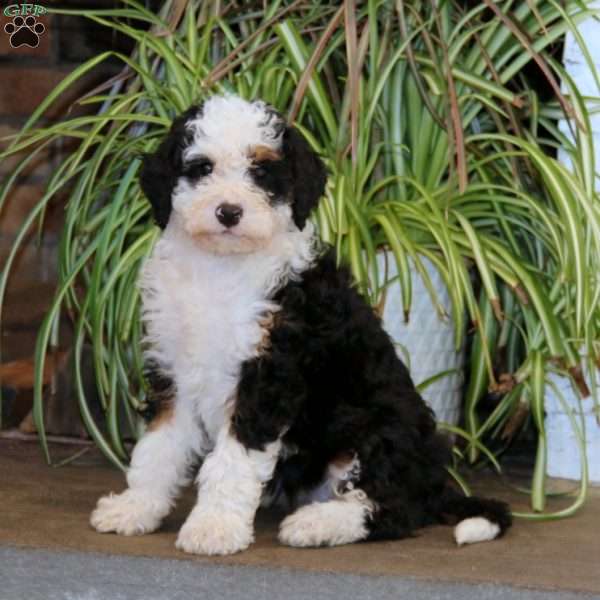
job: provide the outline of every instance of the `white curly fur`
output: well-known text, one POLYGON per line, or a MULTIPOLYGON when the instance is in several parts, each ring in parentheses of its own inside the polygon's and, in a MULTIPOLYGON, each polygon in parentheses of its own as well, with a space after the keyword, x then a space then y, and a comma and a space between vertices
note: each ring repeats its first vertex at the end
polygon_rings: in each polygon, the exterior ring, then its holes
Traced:
MULTIPOLYGON (((121 494, 102 497, 91 516, 91 526, 102 532, 114 531, 126 535, 147 533, 156 529, 171 508, 180 488, 188 482, 189 466, 196 456, 204 457, 218 443, 205 461, 198 477, 199 501, 180 533, 177 544, 183 551, 213 554, 229 553, 246 547, 253 538, 251 523, 264 481, 269 478, 277 456, 279 441, 263 452, 247 451, 229 435, 227 402, 235 393, 242 362, 256 355, 263 334, 260 317, 279 308, 267 298, 273 289, 306 269, 314 257, 314 232, 310 222, 300 232, 292 221, 290 206, 282 204, 268 210, 272 229, 250 253, 224 253, 221 246, 211 247, 191 235, 185 217, 192 202, 200 205, 211 189, 186 185, 175 191, 172 217, 141 272, 140 283, 146 332, 146 357, 160 365, 165 374, 174 380, 176 392, 172 417, 155 430, 147 432, 136 445, 127 477, 128 489, 121 494)), ((196 135, 189 152, 218 157, 219 170, 215 185, 229 194, 241 194, 247 185, 241 171, 247 168, 246 149, 258 143, 276 145, 280 143, 272 128, 264 125, 270 118, 263 103, 248 103, 230 96, 213 98, 205 104, 203 116, 191 125, 196 135)))
POLYGON ((254 539, 253 528, 254 517, 260 502, 263 486, 271 477, 276 463, 281 444, 279 440, 268 445, 264 451, 248 450, 231 435, 228 423, 220 432, 215 449, 207 458, 200 470, 198 478, 199 491, 197 503, 179 533, 176 546, 186 552, 211 555, 218 554, 229 554, 246 549, 254 539))
POLYGON ((454 530, 454 536, 458 546, 475 543, 488 541, 496 538, 500 532, 500 528, 498 524, 494 523, 483 517, 473 517, 463 520, 457 524, 454 530))
POLYGON ((374 505, 367 497, 364 491, 357 489, 340 496, 336 499, 323 502, 314 502, 301 507, 282 521, 279 532, 279 540, 286 545, 301 547, 332 546, 352 543, 364 539, 368 536, 367 519, 374 509, 374 505))

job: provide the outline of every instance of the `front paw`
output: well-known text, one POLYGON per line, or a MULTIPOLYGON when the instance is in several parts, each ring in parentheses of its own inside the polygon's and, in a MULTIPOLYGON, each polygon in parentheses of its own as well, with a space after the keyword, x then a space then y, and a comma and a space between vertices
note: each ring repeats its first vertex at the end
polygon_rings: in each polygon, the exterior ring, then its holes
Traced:
POLYGON ((247 521, 235 514, 223 512, 192 512, 180 531, 176 543, 177 548, 189 553, 207 555, 228 555, 247 549, 254 539, 252 526, 247 521))
POLYGON ((163 516, 162 512, 153 507, 151 499, 135 493, 130 490, 117 495, 112 493, 99 499, 97 506, 90 516, 90 524, 99 532, 103 533, 112 532, 128 536, 149 533, 157 529, 160 525, 163 516))

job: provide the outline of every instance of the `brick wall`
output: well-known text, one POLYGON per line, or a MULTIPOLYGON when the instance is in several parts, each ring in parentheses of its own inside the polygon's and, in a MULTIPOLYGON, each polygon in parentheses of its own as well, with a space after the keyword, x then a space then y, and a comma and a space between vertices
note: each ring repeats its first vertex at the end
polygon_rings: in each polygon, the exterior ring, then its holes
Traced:
MULTIPOLYGON (((0 137, 16 133, 44 97, 77 66, 89 58, 108 49, 115 49, 127 53, 131 49, 129 40, 116 37, 112 32, 83 17, 67 15, 43 15, 36 18, 46 27, 37 49, 24 46, 12 48, 4 26, 13 20, 0 12, 0 137)), ((36 330, 52 295, 56 274, 56 250, 64 206, 60 198, 51 206, 40 246, 36 242, 34 231, 20 255, 11 277, 3 316, 2 361, 32 355, 36 330)), ((69 150, 64 144, 55 143, 44 151, 32 166, 19 179, 0 215, 0 264, 2 269, 14 238, 28 212, 42 196, 47 179, 69 150)), ((120 65, 115 61, 104 64, 72 86, 44 116, 43 123, 50 124, 63 118, 65 114, 83 111, 74 103, 81 95, 120 70, 120 65)), ((83 7, 87 9, 112 7, 119 4, 116 0, 71 1, 41 3, 48 8, 55 7, 74 8, 83 7)), ((10 175, 21 157, 13 157, 0 162, 0 182, 10 175)), ((10 3, 5 1, 0 4, 2 9, 10 3)), ((6 142, 0 141, 0 147, 5 148, 6 142)))

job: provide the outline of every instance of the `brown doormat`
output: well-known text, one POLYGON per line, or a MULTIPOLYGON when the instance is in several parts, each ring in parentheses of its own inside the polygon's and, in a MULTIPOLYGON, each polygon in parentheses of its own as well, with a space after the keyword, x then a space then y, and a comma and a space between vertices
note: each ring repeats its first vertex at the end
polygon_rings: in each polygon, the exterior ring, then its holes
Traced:
MULTIPOLYGON (((505 538, 496 541, 459 548, 454 545, 451 529, 443 526, 429 528, 416 538, 394 542, 367 543, 324 549, 296 549, 281 546, 276 540, 277 524, 281 516, 271 511, 260 514, 257 524, 257 541, 248 551, 231 557, 217 558, 194 557, 174 550, 176 534, 193 502, 194 494, 191 489, 158 533, 140 537, 125 537, 97 534, 88 524, 89 514, 99 496, 111 490, 118 492, 124 487, 124 476, 109 466, 93 451, 62 468, 50 468, 45 465, 37 444, 0 440, 0 497, 2 501, 2 518, 0 522, 0 544, 123 555, 156 557, 208 563, 340 573, 421 578, 436 581, 475 583, 483 582, 543 589, 600 592, 600 489, 593 490, 587 506, 572 519, 541 523, 518 520, 505 538)), ((480 484, 486 491, 509 501, 516 509, 526 510, 525 497, 493 481, 480 484)), ((73 449, 58 446, 52 449, 57 461, 73 453, 73 449)), ((564 501, 552 501, 550 509, 564 506, 564 501)))

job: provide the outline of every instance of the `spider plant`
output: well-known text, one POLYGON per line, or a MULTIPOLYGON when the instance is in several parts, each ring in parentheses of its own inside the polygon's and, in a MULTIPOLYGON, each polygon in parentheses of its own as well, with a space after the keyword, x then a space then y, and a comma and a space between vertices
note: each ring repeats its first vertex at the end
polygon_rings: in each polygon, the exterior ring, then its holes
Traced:
MULTIPOLYGON (((548 368, 568 372, 582 396, 590 393, 582 375, 580 349, 588 359, 597 357, 599 225, 591 131, 586 103, 562 68, 544 51, 581 20, 595 14, 581 3, 521 3, 517 8, 485 2, 467 11, 448 3, 367 3, 359 11, 348 1, 330 21, 329 32, 344 12, 345 28, 326 45, 317 45, 311 55, 289 21, 278 28, 294 58, 294 68, 307 79, 312 65, 338 45, 347 53, 347 70, 341 91, 339 128, 323 128, 321 152, 332 157, 333 188, 317 214, 322 233, 351 264, 356 280, 376 305, 380 298, 375 251, 385 245, 394 252, 400 275, 404 307, 411 307, 410 260, 427 283, 428 276, 420 257, 427 257, 439 268, 452 294, 457 346, 461 344, 467 319, 476 331, 465 408, 469 460, 478 460, 481 446, 474 443, 491 434, 497 437, 517 410, 527 406, 540 436, 532 490, 532 507, 538 511, 544 510, 546 450, 543 417, 544 387, 548 368), (513 386, 483 424, 478 421, 477 404, 489 388, 499 389, 494 367, 504 353, 513 386), (554 92, 553 102, 542 104, 520 70, 533 60, 554 92), (550 156, 547 149, 566 145, 575 169, 571 172, 550 156), (570 122, 575 143, 567 141, 552 122, 558 113, 570 122), (569 92, 563 95, 557 85, 558 77, 569 92), (477 271, 476 286, 468 273, 477 271), (487 8, 499 17, 490 21, 487 8)), ((334 97, 313 72, 304 101, 317 107, 332 105, 334 97)), ((580 493, 572 508, 584 500, 587 474, 584 468, 580 493)), ((573 423, 581 443, 581 427, 573 423)))
MULTIPOLYGON (((140 433, 145 402, 137 273, 158 235, 136 181, 140 154, 154 148, 176 114, 214 91, 230 90, 248 98, 261 97, 289 116, 325 160, 331 173, 326 194, 314 216, 322 238, 336 247, 339 260, 349 263, 360 290, 377 308, 388 287, 379 274, 375 253, 386 248, 395 258, 408 319, 411 303, 411 264, 423 278, 442 319, 446 316, 436 299, 422 258, 434 263, 450 289, 457 347, 472 330, 471 375, 466 392, 464 430, 449 428, 465 439, 456 456, 471 461, 498 461, 485 445, 499 438, 519 413, 531 415, 540 439, 530 498, 536 512, 544 509, 545 438, 543 419, 543 390, 549 369, 569 373, 582 395, 588 393, 581 371, 581 349, 590 362, 598 358, 600 227, 588 99, 582 97, 549 52, 562 36, 595 12, 577 0, 512 3, 487 0, 469 9, 453 2, 351 1, 336 3, 289 1, 249 4, 244 9, 196 0, 166 2, 160 14, 155 15, 134 0, 125 0, 121 9, 57 11, 86 17, 133 38, 136 45, 131 57, 106 51, 75 69, 38 107, 4 154, 29 153, 2 187, 1 204, 21 171, 45 145, 62 136, 81 141, 48 182, 47 191, 23 224, 0 280, 0 300, 19 246, 59 190, 70 190, 59 252, 59 282, 54 301, 38 334, 34 416, 43 448, 50 461, 43 423, 42 374, 46 353, 57 346, 60 314, 68 314, 74 324, 75 375, 82 418, 96 444, 114 464, 124 469, 128 454, 123 439, 125 429, 140 433), (38 120, 68 86, 111 55, 123 62, 123 73, 79 100, 96 111, 42 128, 38 120), (83 388, 80 358, 85 341, 92 343, 97 386, 106 420, 106 435, 94 420, 83 388), (529 84, 525 66, 535 63, 555 95, 544 103, 529 84), (489 388, 503 393, 490 416, 480 420, 477 406, 489 388), (560 145, 568 150, 574 169, 566 169, 551 154, 560 145), (556 118, 567 118, 574 134, 570 140, 556 127, 556 118), (558 89, 559 77, 567 91, 558 89)), ((585 500, 585 471, 579 494, 568 509, 550 516, 570 515, 585 500)))

